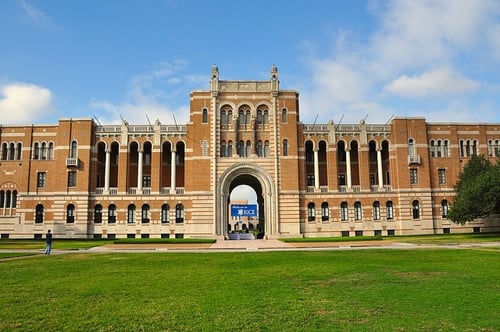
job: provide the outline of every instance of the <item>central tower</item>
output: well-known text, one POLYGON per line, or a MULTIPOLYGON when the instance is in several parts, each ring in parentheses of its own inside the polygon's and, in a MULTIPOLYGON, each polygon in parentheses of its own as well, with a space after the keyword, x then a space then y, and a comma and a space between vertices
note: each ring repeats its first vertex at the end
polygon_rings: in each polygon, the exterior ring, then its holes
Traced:
MULTIPOLYGON (((228 207, 231 190, 238 184, 248 184, 259 194, 260 213, 267 238, 288 234, 298 235, 300 231, 299 222, 299 203, 297 195, 299 185, 299 143, 297 133, 299 124, 298 117, 298 92, 279 90, 278 70, 276 66, 271 67, 269 80, 255 81, 228 81, 220 80, 218 67, 214 65, 211 70, 210 91, 195 91, 191 92, 190 121, 188 128, 192 151, 186 151, 186 157, 192 160, 192 170, 186 169, 186 174, 190 174, 192 189, 211 194, 210 202, 204 202, 212 213, 211 220, 214 234, 218 236, 226 236, 228 231, 228 207)), ((207 212, 206 216, 192 216, 197 220, 210 217, 207 212)))

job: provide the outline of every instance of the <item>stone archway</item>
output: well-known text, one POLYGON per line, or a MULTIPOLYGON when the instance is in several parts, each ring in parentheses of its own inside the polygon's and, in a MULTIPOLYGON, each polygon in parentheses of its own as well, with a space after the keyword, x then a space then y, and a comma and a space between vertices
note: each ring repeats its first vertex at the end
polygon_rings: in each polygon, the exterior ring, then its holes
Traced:
POLYGON ((259 206, 259 218, 263 218, 262 222, 265 230, 265 238, 276 237, 279 235, 279 231, 277 213, 277 207, 275 186, 271 176, 265 169, 257 165, 251 164, 237 164, 227 169, 218 180, 216 194, 216 235, 227 237, 228 233, 228 229, 227 225, 229 220, 228 210, 231 191, 237 186, 243 184, 248 185, 254 189, 257 195, 257 199, 259 206))

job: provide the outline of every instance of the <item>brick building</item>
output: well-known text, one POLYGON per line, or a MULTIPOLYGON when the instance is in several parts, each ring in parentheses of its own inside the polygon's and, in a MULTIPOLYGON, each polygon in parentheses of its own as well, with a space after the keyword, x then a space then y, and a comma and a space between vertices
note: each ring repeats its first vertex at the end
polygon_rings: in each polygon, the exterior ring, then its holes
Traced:
POLYGON ((303 124, 299 117, 299 93, 292 90, 280 90, 277 68, 273 66, 267 81, 220 81, 218 68, 213 66, 209 89, 190 92, 190 120, 187 124, 164 125, 157 120, 154 124, 132 125, 125 121, 120 125, 102 125, 91 119, 60 119, 57 125, 2 125, 0 133, 0 232, 3 238, 39 238, 50 228, 56 237, 83 238, 162 237, 223 237, 228 235, 230 196, 233 189, 240 185, 248 185, 256 191, 259 215, 258 223, 268 237, 292 237, 394 235, 498 231, 498 219, 486 219, 460 226, 445 218, 454 196, 453 187, 464 165, 473 154, 483 154, 495 162, 500 158, 500 124, 468 123, 427 123, 424 118, 394 118, 385 125, 367 124, 363 120, 356 124, 303 124))

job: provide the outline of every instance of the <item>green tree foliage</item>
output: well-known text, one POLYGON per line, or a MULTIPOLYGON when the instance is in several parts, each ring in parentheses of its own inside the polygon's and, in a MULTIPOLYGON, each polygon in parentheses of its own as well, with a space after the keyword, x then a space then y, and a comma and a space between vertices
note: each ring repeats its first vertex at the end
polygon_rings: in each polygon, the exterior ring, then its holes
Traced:
POLYGON ((483 156, 473 156, 464 168, 455 187, 457 194, 447 217, 453 221, 453 222, 463 224, 474 220, 478 218, 486 217, 493 213, 500 213, 500 164, 493 165, 483 156))

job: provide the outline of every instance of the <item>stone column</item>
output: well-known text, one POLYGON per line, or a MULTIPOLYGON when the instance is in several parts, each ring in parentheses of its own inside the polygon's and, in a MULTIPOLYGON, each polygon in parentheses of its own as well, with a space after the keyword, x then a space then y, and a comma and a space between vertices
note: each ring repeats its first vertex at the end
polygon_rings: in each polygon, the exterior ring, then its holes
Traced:
POLYGON ((377 170, 378 176, 379 188, 383 188, 383 177, 382 162, 382 158, 381 149, 377 149, 377 170))
POLYGON ((317 147, 315 147, 313 151, 314 153, 314 173, 315 185, 315 189, 319 189, 319 158, 318 154, 319 148, 317 147))
POLYGON ((104 187, 104 191, 105 193, 109 193, 110 172, 110 156, 111 152, 108 148, 105 153, 106 153, 105 158, 105 170, 104 187))
POLYGON ((142 184, 143 166, 143 152, 144 151, 140 150, 138 152, 138 164, 137 183, 137 191, 138 193, 142 193, 142 184))
POLYGON ((176 151, 173 149, 172 148, 171 155, 171 194, 174 194, 176 190, 176 151))
POLYGON ((351 163, 350 153, 350 149, 346 149, 346 170, 347 184, 347 188, 350 189, 352 188, 351 163))

